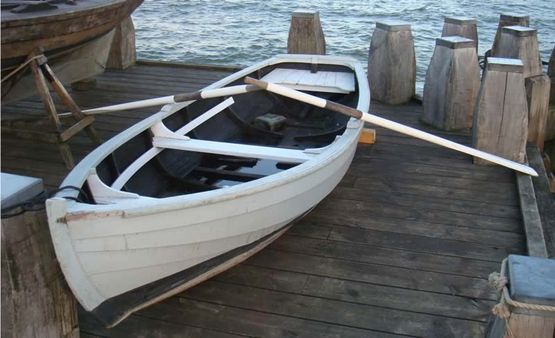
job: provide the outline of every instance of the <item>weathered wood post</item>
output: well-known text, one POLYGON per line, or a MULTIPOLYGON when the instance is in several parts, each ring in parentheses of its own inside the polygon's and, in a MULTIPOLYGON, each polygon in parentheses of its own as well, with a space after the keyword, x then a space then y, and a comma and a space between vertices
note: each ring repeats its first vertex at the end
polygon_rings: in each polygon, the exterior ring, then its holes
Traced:
POLYGON ((551 104, 555 105, 555 45, 552 51, 548 65, 548 69, 547 73, 551 80, 550 100, 550 104, 551 104))
POLYGON ((320 20, 318 11, 304 10, 297 10, 292 13, 291 22, 289 32, 287 48, 288 53, 293 54, 317 54, 324 55, 326 52, 325 39, 320 20))
POLYGON ((436 40, 436 46, 426 76, 423 97, 423 113, 421 118, 424 122, 445 130, 463 129, 472 127, 474 108, 480 85, 480 71, 475 46, 475 41, 459 36, 447 36, 436 40))
MULTIPOLYGON (((551 140, 555 139, 555 46, 552 51, 548 67, 548 71, 547 73, 550 78, 551 82, 550 91, 550 104, 548 116, 546 124, 546 133, 545 140, 551 140)), ((555 164, 555 155, 553 161, 555 164)))
POLYGON ((373 99, 388 104, 400 104, 405 103, 411 100, 415 93, 416 73, 416 67, 414 43, 410 24, 402 22, 388 21, 377 22, 371 40, 368 61, 368 78, 373 99))
POLYGON ((546 126, 549 109, 549 100, 550 80, 548 76, 543 74, 538 44, 537 34, 537 30, 532 28, 521 26, 507 26, 502 28, 502 32, 500 37, 496 56, 500 57, 520 59, 524 65, 523 74, 525 78, 525 82, 528 104, 529 121, 528 142, 534 143, 543 150, 546 126))
POLYGON ((497 47, 498 41, 501 35, 502 28, 506 26, 516 26, 514 25, 529 27, 529 16, 525 15, 513 14, 512 15, 506 14, 501 14, 499 21, 498 26, 494 40, 491 51, 491 56, 496 56, 497 47))
POLYGON ((555 331, 555 283, 555 260, 544 258, 515 255, 510 255, 501 271, 499 278, 493 273, 489 279, 500 289, 501 297, 500 303, 494 307, 494 311, 498 316, 486 335, 487 338, 552 338, 555 331))
POLYGON ((444 17, 444 23, 441 37, 450 36, 461 36, 475 41, 476 47, 476 51, 478 51, 478 41, 477 22, 475 19, 463 17, 444 17))
POLYGON ((497 51, 493 56, 503 58, 513 58, 520 59, 524 64, 523 74, 525 78, 542 74, 542 67, 540 58, 537 34, 537 30, 532 28, 521 26, 507 26, 502 28, 502 32, 499 39, 497 51))
POLYGON ((136 60, 135 30, 131 15, 124 20, 115 28, 115 32, 110 51, 106 67, 110 69, 125 69, 135 64, 136 60))
MULTIPOLYGON (((79 337, 79 331, 76 304, 61 272, 54 251, 44 210, 26 212, 16 216, 2 219, 1 225, 2 233, 1 241, 2 299, 2 318, 1 337, 45 337, 60 338, 79 337)), ((15 205, 35 196, 43 190, 42 181, 38 179, 7 174, 2 173, 2 209, 15 205)))
POLYGON ((551 81, 547 75, 543 74, 542 75, 532 76, 525 79, 525 85, 527 98, 529 118, 528 137, 528 142, 536 144, 540 150, 543 150, 547 125, 549 114, 549 95, 551 81))
MULTIPOLYGON (((519 162, 524 162, 528 129, 528 113, 523 74, 523 64, 519 59, 493 58, 488 59, 487 67, 484 73, 474 114, 473 133, 473 147, 519 162)), ((490 164, 483 160, 474 157, 474 164, 490 164)))

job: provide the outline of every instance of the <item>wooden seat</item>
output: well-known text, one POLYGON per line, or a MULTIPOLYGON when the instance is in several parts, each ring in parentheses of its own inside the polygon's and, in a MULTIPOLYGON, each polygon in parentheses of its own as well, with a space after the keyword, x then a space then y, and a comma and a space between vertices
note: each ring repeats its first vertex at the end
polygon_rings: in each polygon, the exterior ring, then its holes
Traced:
POLYGON ((306 70, 276 68, 268 74, 264 76, 261 80, 268 82, 282 84, 297 90, 322 92, 337 93, 341 93, 346 94, 355 91, 355 81, 353 73, 349 73, 321 71, 313 72, 306 70))
POLYGON ((248 145, 233 143, 210 141, 194 139, 182 139, 163 137, 153 137, 153 146, 160 148, 173 149, 223 155, 274 160, 282 162, 295 163, 302 163, 309 160, 314 156, 302 150, 287 149, 281 148, 261 146, 248 145))

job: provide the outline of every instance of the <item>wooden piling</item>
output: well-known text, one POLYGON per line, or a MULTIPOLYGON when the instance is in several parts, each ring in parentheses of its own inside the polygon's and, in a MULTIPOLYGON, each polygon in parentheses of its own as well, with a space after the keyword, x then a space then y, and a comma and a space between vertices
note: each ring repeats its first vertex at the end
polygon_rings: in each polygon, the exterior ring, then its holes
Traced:
POLYGON ((373 99, 388 104, 400 104, 405 103, 411 100, 415 93, 416 73, 416 67, 414 43, 410 24, 402 22, 390 21, 376 22, 376 28, 372 36, 368 60, 368 78, 373 99))
POLYGON ((320 20, 318 11, 306 10, 297 10, 292 13, 291 22, 289 32, 287 48, 288 53, 293 54, 315 54, 324 55, 326 52, 325 39, 320 20))
POLYGON ((506 26, 515 26, 515 25, 527 27, 529 26, 529 15, 509 14, 501 14, 500 17, 497 30, 491 50, 491 55, 494 56, 496 55, 497 47, 500 36, 501 36, 502 28, 506 26))
POLYGON ((525 81, 529 112, 529 124, 528 141, 534 143, 543 150, 546 126, 549 109, 549 98, 550 82, 549 77, 543 74, 538 44, 537 34, 537 30, 532 28, 521 26, 507 26, 502 28, 502 32, 498 45, 497 56, 502 57, 520 59, 524 64, 523 74, 525 81))
POLYGON ((134 25, 131 16, 129 16, 116 27, 106 67, 110 69, 125 69, 135 64, 136 60, 135 31, 134 25))
POLYGON ((475 41, 461 36, 447 36, 436 40, 436 46, 426 76, 423 97, 423 113, 421 117, 422 121, 441 129, 448 130, 464 129, 472 127, 474 108, 480 85, 480 71, 475 46, 475 41))
POLYGON ((524 67, 523 72, 525 78, 542 74, 542 69, 537 36, 537 30, 532 28, 521 26, 507 26, 502 28, 502 32, 499 40, 497 52, 492 56, 503 58, 509 58, 520 59, 523 63, 524 67))
MULTIPOLYGON (((519 162, 524 162, 526 143, 528 131, 528 110, 524 83, 523 64, 519 59, 493 58, 488 59, 487 67, 484 73, 474 114, 473 133, 473 147, 519 162)), ((489 163, 474 157, 474 164, 489 164, 489 163)))
POLYGON ((549 94, 551 82, 548 76, 544 74, 540 75, 532 76, 525 79, 525 84, 527 99, 529 116, 528 133, 528 142, 536 144, 540 150, 543 150, 545 138, 547 122, 549 111, 549 94))
MULTIPOLYGON (((44 210, 26 212, 16 216, 2 219, 1 253, 2 285, 2 316, 1 337, 28 337, 62 338, 79 337, 79 328, 75 301, 60 270, 54 251, 45 212, 44 210)), ((2 173, 2 209, 33 197, 42 190, 42 180, 2 173), (4 195, 8 190, 8 198, 4 195)))
MULTIPOLYGON (((555 140, 555 46, 552 51, 548 67, 547 73, 550 78, 551 82, 550 87, 550 105, 546 125, 546 131, 545 140, 555 140)), ((555 164, 555 157, 552 159, 555 164)))
POLYGON ((478 41, 477 22, 475 19, 463 17, 444 17, 444 23, 442 33, 442 37, 449 36, 461 36, 475 41, 476 49, 478 52, 478 41))
POLYGON ((551 104, 555 105, 555 46, 554 46, 549 60, 547 73, 551 80, 550 99, 550 104, 551 104))

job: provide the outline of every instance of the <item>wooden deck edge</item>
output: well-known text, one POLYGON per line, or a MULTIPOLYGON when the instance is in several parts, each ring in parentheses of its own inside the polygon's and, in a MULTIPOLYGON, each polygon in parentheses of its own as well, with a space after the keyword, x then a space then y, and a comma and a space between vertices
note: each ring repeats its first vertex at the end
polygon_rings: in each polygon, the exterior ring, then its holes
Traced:
POLYGON ((146 59, 140 59, 136 61, 136 65, 161 66, 185 68, 190 68, 206 70, 221 71, 226 71, 235 72, 245 68, 239 65, 217 65, 197 64, 175 61, 150 60, 146 59))
POLYGON ((550 179, 545 168, 541 153, 537 146, 529 146, 527 149, 527 154, 530 164, 538 173, 538 177, 531 178, 534 186, 537 204, 541 219, 549 257, 555 257, 555 195, 551 190, 550 183, 550 179))
POLYGON ((548 258, 546 242, 535 192, 532 177, 526 174, 516 173, 517 187, 523 222, 526 238, 526 242, 528 251, 527 255, 548 258))

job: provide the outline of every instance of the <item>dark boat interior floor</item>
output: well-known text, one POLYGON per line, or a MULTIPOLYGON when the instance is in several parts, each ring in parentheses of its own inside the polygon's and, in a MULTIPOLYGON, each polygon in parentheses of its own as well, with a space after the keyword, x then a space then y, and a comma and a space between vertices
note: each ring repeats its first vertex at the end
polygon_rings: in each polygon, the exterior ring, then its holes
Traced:
MULTIPOLYGON (((89 315, 80 314, 81 337, 397 337, 482 337, 496 296, 487 284, 488 274, 499 269, 500 262, 508 254, 525 252, 525 243, 514 174, 503 168, 473 166, 469 157, 379 128, 375 145, 359 145, 354 162, 342 182, 318 207, 277 241, 242 264, 192 289, 140 311, 112 329, 101 328, 89 315)), ((93 107, 195 90, 227 75, 231 71, 166 65, 142 64, 123 71, 110 71, 98 77, 97 89, 72 93, 81 107, 93 107)), ((55 146, 11 138, 2 135, 2 171, 40 177, 50 189, 57 186, 67 172, 55 146)), ((144 117, 151 109, 99 116, 94 125, 105 139, 144 117)), ((386 118, 422 128, 418 121, 421 104, 415 103, 392 107, 373 103, 371 110, 386 118)), ((41 115, 42 105, 37 97, 2 107, 2 118, 41 115)), ((92 149, 87 139, 80 136, 71 142, 75 155, 79 158, 92 149)), ((457 142, 470 143, 469 135, 453 133, 438 133, 457 142)))

